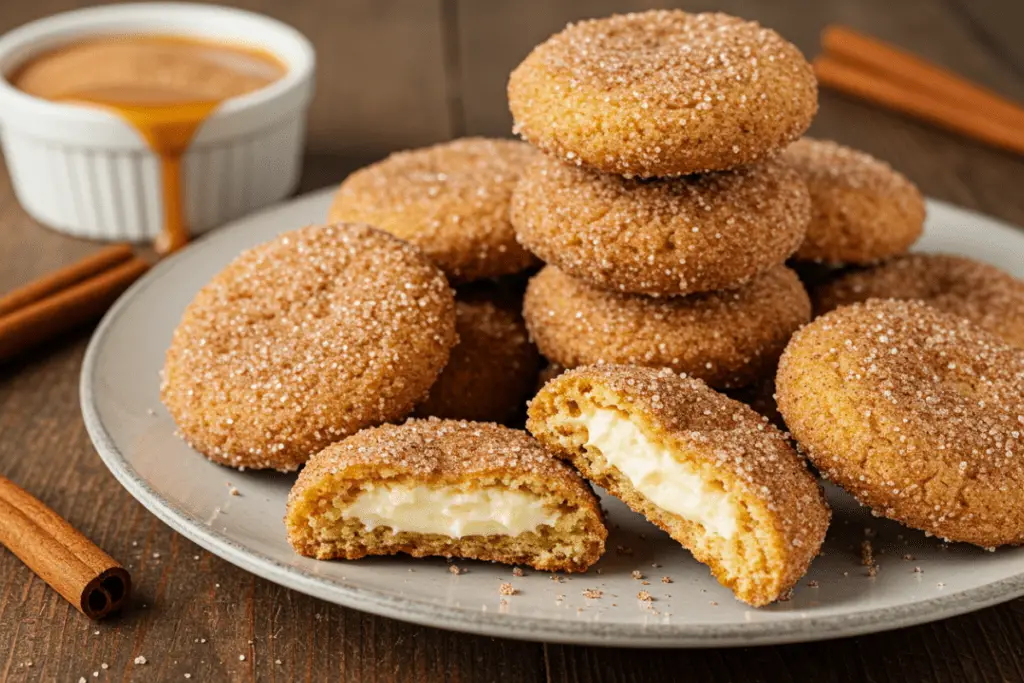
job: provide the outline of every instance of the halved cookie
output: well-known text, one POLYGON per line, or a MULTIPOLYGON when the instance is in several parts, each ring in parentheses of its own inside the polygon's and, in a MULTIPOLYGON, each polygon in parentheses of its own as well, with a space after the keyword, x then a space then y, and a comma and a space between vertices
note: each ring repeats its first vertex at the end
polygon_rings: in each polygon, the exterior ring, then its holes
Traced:
POLYGON ((711 568, 713 575, 742 601, 758 607, 773 602, 792 588, 818 553, 831 515, 818 482, 780 432, 745 405, 713 391, 701 381, 676 375, 669 370, 605 365, 571 370, 548 383, 530 404, 528 428, 541 443, 572 462, 586 478, 616 496, 665 531, 711 568))
POLYGON ((319 559, 356 559, 369 555, 405 553, 418 557, 439 555, 527 565, 540 570, 584 571, 601 557, 607 535, 596 497, 583 479, 524 432, 490 424, 430 418, 365 430, 320 452, 311 459, 290 493, 286 519, 289 541, 299 553, 319 559))

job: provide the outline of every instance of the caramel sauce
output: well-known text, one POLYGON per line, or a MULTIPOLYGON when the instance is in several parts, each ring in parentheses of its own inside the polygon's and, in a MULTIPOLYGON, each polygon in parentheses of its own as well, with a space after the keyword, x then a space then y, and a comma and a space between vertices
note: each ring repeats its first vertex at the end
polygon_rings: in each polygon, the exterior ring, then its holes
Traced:
POLYGON ((283 77, 287 67, 275 56, 268 52, 236 44, 172 35, 132 35, 124 36, 102 36, 67 45, 32 58, 11 77, 10 82, 25 93, 48 100, 102 107, 118 114, 139 133, 160 161, 164 215, 163 231, 156 245, 161 254, 171 252, 187 244, 190 233, 185 212, 182 160, 197 130, 224 100, 256 91, 283 77))

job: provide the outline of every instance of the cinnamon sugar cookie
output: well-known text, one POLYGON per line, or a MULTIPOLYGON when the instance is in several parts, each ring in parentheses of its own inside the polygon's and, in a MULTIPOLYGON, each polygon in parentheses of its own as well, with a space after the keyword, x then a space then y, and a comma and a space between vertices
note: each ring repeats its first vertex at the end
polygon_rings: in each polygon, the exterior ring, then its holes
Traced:
POLYGON ((1024 282, 990 265, 960 256, 933 254, 911 254, 893 259, 870 269, 854 271, 811 290, 816 315, 820 315, 840 306, 873 298, 885 298, 921 300, 938 309, 967 319, 1017 347, 1024 347, 1024 282))
POLYGON ((535 259, 516 242, 508 217, 510 196, 522 170, 538 154, 527 145, 512 141, 477 138, 466 138, 425 148, 395 153, 384 160, 354 172, 341 184, 329 212, 329 220, 363 222, 391 233, 420 247, 454 284, 518 272, 535 263, 535 259))
POLYGON ((431 419, 365 430, 314 455, 291 491, 285 520, 290 542, 299 553, 319 559, 357 559, 365 556, 405 553, 418 557, 437 555, 527 565, 540 570, 582 572, 602 556, 607 535, 596 496, 575 471, 555 458, 526 433, 491 424, 431 419))
POLYGON ((730 172, 674 179, 634 180, 587 171, 545 158, 532 165, 524 174, 512 200, 512 219, 519 241, 546 262, 555 265, 568 274, 602 288, 631 293, 675 295, 737 287, 782 262, 797 249, 804 236, 810 213, 810 201, 806 186, 797 173, 780 162, 770 162, 730 172))
POLYGON ((657 298, 603 291, 570 277, 549 265, 531 280, 524 303, 524 316, 531 335, 544 357, 566 368, 601 363, 666 367, 692 375, 718 388, 741 387, 761 378, 773 368, 793 332, 810 319, 810 301, 795 273, 780 265, 739 289, 680 297, 657 298))
POLYGON ((924 200, 914 184, 884 162, 865 153, 825 140, 802 138, 786 149, 781 158, 804 176, 810 192, 812 212, 806 238, 793 258, 832 264, 866 264, 904 253, 921 236, 925 214, 924 200))
POLYGON ((585 165, 607 173, 644 177, 680 175, 730 168, 762 160, 805 132, 817 110, 817 85, 812 69, 798 49, 776 33, 758 24, 720 13, 692 14, 677 10, 657 10, 576 22, 535 48, 509 77, 508 97, 517 133, 541 149, 569 163, 585 165))
POLYGON ((991 547, 1024 541, 1024 353, 963 319, 941 312, 921 302, 874 300, 840 308, 813 321, 794 336, 780 361, 776 392, 779 408, 792 434, 819 470, 876 513, 947 539, 991 547))
POLYGON ((366 225, 338 224, 306 227, 286 233, 239 256, 195 296, 174 333, 163 370, 161 396, 185 440, 216 463, 243 468, 294 470, 325 446, 367 426, 404 417, 424 397, 445 364, 456 339, 453 295, 441 272, 415 247, 366 225))
POLYGON ((522 411, 528 397, 536 386, 540 359, 536 348, 530 341, 522 316, 517 310, 504 307, 486 297, 467 297, 456 301, 456 328, 460 342, 452 349, 449 361, 431 389, 428 398, 416 408, 416 415, 503 423, 522 411))
POLYGON ((593 366, 569 371, 548 384, 530 403, 528 429, 546 446, 572 462, 585 477, 617 497, 665 531, 707 565, 718 580, 733 591, 738 599, 756 606, 767 605, 786 593, 805 572, 823 542, 831 514, 819 485, 781 433, 746 406, 712 390, 698 380, 679 376, 666 369, 659 370, 630 366, 593 366))

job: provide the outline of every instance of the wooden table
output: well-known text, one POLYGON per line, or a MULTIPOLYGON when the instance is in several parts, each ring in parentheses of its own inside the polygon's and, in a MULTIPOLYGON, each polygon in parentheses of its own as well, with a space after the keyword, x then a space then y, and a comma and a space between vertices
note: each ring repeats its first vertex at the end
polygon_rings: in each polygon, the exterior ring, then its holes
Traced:
MULTIPOLYGON (((640 652, 507 641, 423 628, 334 606, 261 580, 196 547, 151 516, 118 485, 93 451, 79 415, 77 381, 87 330, 0 369, 0 471, 33 492, 132 570, 137 587, 136 608, 101 624, 90 624, 7 552, 0 550, 0 681, 161 681, 290 680, 711 681, 969 681, 1024 680, 1024 600, 929 625, 832 643, 730 650, 640 652), (140 654, 149 662, 141 667, 132 663, 140 654)), ((245 0, 233 3, 283 18, 311 37, 320 57, 318 96, 312 111, 304 190, 338 182, 346 172, 393 149, 430 143, 465 134, 507 135, 511 126, 503 94, 507 73, 532 46, 571 19, 673 2, 526 0, 499 3, 481 0, 245 0)), ((689 9, 719 9, 763 21, 814 55, 819 31, 827 22, 842 22, 904 46, 1018 100, 1024 100, 1024 44, 1017 35, 1024 22, 1024 4, 1016 0, 785 0, 697 0, 683 4, 689 9)), ((1024 226, 1024 162, 824 91, 812 133, 851 144, 892 162, 929 194, 1024 226)), ((39 227, 20 210, 6 175, 0 172, 0 292, 97 248, 39 227)), ((0 31, 77 4, 74 0, 0 2, 0 31)))

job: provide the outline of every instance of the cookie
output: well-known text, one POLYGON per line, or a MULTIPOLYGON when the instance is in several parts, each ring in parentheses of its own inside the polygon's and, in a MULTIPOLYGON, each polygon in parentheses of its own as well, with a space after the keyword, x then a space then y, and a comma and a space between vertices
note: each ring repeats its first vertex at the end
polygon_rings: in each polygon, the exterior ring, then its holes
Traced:
POLYGON ((425 148, 395 153, 386 159, 355 172, 342 183, 329 210, 329 220, 363 222, 391 233, 420 247, 454 284, 515 273, 534 264, 536 259, 516 242, 509 220, 509 199, 523 169, 538 155, 527 145, 514 141, 466 138, 425 148))
POLYGON ((805 573, 823 542, 831 514, 819 485, 781 433, 746 406, 708 388, 703 382, 662 370, 627 366, 593 366, 569 371, 548 384, 530 403, 528 429, 542 444, 568 460, 590 481, 600 486, 664 530, 711 568, 712 574, 741 600, 757 607, 768 604, 786 594, 805 573))
POLYGON ((796 172, 780 162, 770 162, 730 172, 673 179, 639 180, 595 173, 543 158, 526 170, 512 200, 512 219, 519 241, 544 261, 598 287, 623 292, 659 295, 678 295, 737 287, 784 261, 802 242, 811 211, 807 187, 796 172))
POLYGON ((509 77, 508 98, 517 134, 557 158, 608 173, 643 177, 668 176, 726 169, 763 160, 805 132, 817 110, 817 84, 811 68, 799 50, 771 29, 721 13, 692 14, 677 10, 654 10, 574 23, 535 48, 509 77))
POLYGON ((820 315, 841 306, 873 298, 888 298, 921 300, 938 309, 967 319, 1015 346, 1024 347, 1024 282, 990 265, 960 256, 933 254, 912 254, 895 258, 870 269, 854 271, 811 290, 815 314, 820 315))
POLYGON ((987 547, 1024 543, 1024 353, 961 318, 941 312, 919 301, 874 300, 840 308, 813 321, 794 336, 780 361, 776 391, 778 406, 793 436, 820 471, 878 514, 946 539, 987 547))
POLYGON ((443 275, 414 246, 365 225, 340 224, 306 227, 286 233, 239 256, 196 295, 173 334, 163 370, 161 396, 184 439, 216 463, 242 468, 295 470, 314 453, 364 427, 403 418, 423 399, 446 363, 456 339, 454 297, 443 275))
POLYGON ((456 326, 459 342, 452 350, 448 363, 430 390, 428 398, 416 408, 415 415, 503 423, 520 414, 536 386, 540 360, 536 347, 530 341, 522 316, 517 310, 505 307, 487 297, 468 297, 456 302, 456 326))
POLYGON ((916 186, 886 163, 867 154, 830 141, 805 138, 794 143, 783 152, 782 159, 803 175, 810 192, 812 212, 806 238, 793 258, 830 264, 866 264, 904 253, 922 234, 925 215, 924 201, 916 186))
POLYGON ((657 298, 603 291, 574 279, 549 265, 531 280, 524 303, 524 314, 531 336, 546 359, 568 368, 601 363, 665 367, 694 376, 717 388, 743 387, 771 372, 793 332, 812 318, 808 295, 794 272, 780 265, 739 289, 680 297, 657 298))
POLYGON ((602 556, 607 535, 596 496, 575 471, 552 456, 525 432, 490 424, 431 419, 367 429, 316 454, 300 474, 289 496, 285 521, 289 540, 298 553, 319 559, 357 559, 365 556, 404 553, 418 557, 439 555, 530 566, 540 570, 582 572, 602 556))

